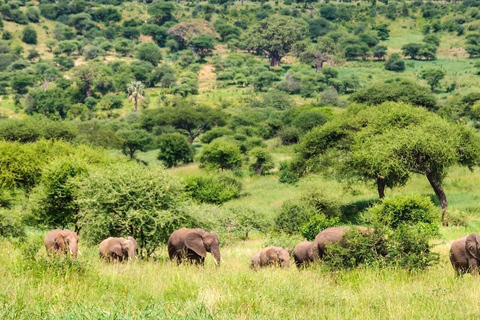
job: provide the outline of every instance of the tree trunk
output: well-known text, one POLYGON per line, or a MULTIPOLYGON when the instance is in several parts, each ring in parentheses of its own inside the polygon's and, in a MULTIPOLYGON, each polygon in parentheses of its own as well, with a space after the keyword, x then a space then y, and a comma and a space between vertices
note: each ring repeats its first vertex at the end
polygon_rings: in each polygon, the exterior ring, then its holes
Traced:
POLYGON ((138 98, 136 97, 134 98, 135 112, 139 111, 138 110, 138 98))
POLYGON ((86 83, 85 85, 86 97, 92 97, 92 91, 91 87, 89 83, 86 83))
POLYGON ((129 150, 130 159, 133 160, 134 158, 135 149, 132 148, 130 149, 129 150))
POLYGON ((194 134, 190 134, 189 137, 188 141, 190 145, 192 145, 194 140, 196 137, 194 134))
POLYGON ((321 72, 321 69, 322 71, 324 61, 322 60, 318 61, 317 59, 316 67, 316 71, 317 73, 321 72))
POLYGON ((385 178, 382 176, 378 176, 377 179, 377 186, 379 197, 380 199, 384 199, 385 195, 385 186, 386 188, 385 178))
POLYGON ((444 191, 441 186, 440 182, 431 174, 426 174, 427 178, 433 189, 441 205, 442 209, 442 225, 444 226, 448 226, 448 211, 447 213, 448 205, 446 195, 444 191))
POLYGON ((277 55, 272 55, 269 57, 270 63, 270 67, 273 67, 280 66, 281 57, 277 55))

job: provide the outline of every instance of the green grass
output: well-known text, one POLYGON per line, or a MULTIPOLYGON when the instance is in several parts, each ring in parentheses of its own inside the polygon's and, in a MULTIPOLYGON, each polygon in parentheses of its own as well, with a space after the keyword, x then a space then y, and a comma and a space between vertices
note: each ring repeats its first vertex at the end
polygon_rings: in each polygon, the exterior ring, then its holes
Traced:
MULTIPOLYGON (((475 319, 480 315, 480 305, 476 302, 480 291, 480 278, 467 275, 462 278, 456 278, 447 258, 448 242, 443 242, 435 249, 441 253, 440 264, 426 271, 413 273, 393 268, 386 269, 364 268, 350 271, 330 272, 319 266, 300 271, 292 266, 287 270, 270 268, 254 272, 249 267, 249 261, 252 255, 262 247, 262 239, 255 239, 222 248, 223 265, 217 269, 208 255, 205 267, 177 266, 166 260, 166 251, 162 249, 160 261, 136 261, 130 264, 105 264, 99 260, 96 248, 81 247, 83 254, 79 259, 77 268, 66 269, 63 273, 58 271, 58 264, 42 263, 42 273, 34 272, 35 265, 23 263, 18 250, 6 241, 0 242, 0 287, 0 318, 5 319, 214 319, 475 319)), ((450 228, 442 230, 445 237, 463 235, 467 230, 450 228)), ((36 256, 44 256, 43 247, 36 256)))

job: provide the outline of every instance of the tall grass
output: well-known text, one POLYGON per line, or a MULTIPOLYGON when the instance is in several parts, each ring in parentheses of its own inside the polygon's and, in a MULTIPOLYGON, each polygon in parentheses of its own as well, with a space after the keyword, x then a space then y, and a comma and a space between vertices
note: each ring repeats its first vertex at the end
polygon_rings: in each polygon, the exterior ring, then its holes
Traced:
MULTIPOLYGON (((413 273, 393 268, 386 269, 364 268, 351 271, 329 272, 319 266, 299 271, 292 265, 288 270, 271 268, 255 271, 249 268, 249 259, 262 245, 261 238, 222 248, 223 264, 219 269, 215 268, 212 258, 208 257, 206 267, 177 266, 164 259, 157 261, 138 261, 128 264, 106 264, 99 260, 96 248, 84 248, 77 267, 64 261, 66 272, 55 272, 62 260, 44 257, 43 247, 39 252, 35 263, 25 263, 20 250, 6 241, 0 242, 0 319, 7 319, 356 319, 472 319, 480 315, 480 306, 477 301, 480 291, 480 278, 467 275, 462 278, 456 278, 447 258, 448 244, 444 243, 436 248, 441 254, 441 264, 423 272, 413 273), (34 268, 40 268, 43 272, 36 272, 34 268)), ((447 234, 453 229, 443 230, 447 234)))

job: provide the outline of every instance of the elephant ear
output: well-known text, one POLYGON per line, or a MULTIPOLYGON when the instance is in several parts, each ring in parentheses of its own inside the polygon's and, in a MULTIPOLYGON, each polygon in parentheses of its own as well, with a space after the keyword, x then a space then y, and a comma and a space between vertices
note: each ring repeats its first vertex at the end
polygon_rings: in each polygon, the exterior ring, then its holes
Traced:
POLYGON ((109 248, 111 252, 120 257, 124 257, 123 250, 121 243, 115 243, 114 245, 109 248))
POLYGON ((65 240, 68 234, 67 233, 65 230, 61 230, 57 235, 55 238, 55 242, 63 249, 65 245, 65 240))
POLYGON ((202 236, 199 233, 195 232, 190 232, 185 238, 185 246, 189 249, 195 252, 195 253, 203 258, 205 258, 206 254, 206 251, 202 236))
POLYGON ((467 237, 466 242, 466 248, 467 250, 475 259, 480 260, 479 251, 479 235, 473 233, 467 237))

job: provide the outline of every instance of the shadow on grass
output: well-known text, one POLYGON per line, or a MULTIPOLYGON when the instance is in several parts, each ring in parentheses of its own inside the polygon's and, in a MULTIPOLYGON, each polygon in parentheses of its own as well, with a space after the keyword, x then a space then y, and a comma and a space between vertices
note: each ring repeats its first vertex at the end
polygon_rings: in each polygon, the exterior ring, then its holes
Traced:
POLYGON ((341 211, 343 214, 341 222, 347 224, 357 224, 361 222, 359 218, 359 214, 368 208, 381 201, 377 198, 371 198, 369 199, 363 199, 352 202, 341 206, 341 211))

